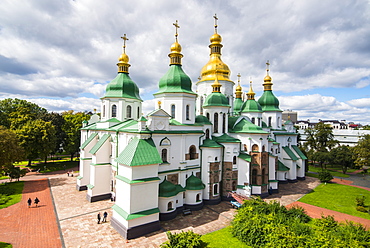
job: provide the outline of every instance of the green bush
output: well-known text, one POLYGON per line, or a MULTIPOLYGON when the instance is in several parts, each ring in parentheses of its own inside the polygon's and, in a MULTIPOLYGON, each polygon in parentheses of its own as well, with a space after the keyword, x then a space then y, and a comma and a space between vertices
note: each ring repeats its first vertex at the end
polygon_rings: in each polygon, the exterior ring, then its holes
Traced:
POLYGON ((368 209, 363 206, 358 206, 357 205, 356 210, 362 212, 366 212, 364 213, 368 212, 368 209))
POLYGON ((321 182, 328 182, 333 179, 333 178, 332 174, 328 171, 326 170, 324 170, 318 173, 318 177, 321 182))
POLYGON ((4 194, 0 194, 0 205, 3 205, 7 203, 10 199, 10 197, 9 196, 4 194))
POLYGON ((201 235, 197 234, 190 230, 191 231, 176 233, 172 234, 171 232, 166 232, 168 240, 162 244, 161 243, 160 247, 165 248, 200 248, 207 247, 207 243, 202 240, 201 239, 201 235))
POLYGON ((356 206, 360 206, 365 207, 365 196, 359 197, 360 196, 356 197, 356 206))

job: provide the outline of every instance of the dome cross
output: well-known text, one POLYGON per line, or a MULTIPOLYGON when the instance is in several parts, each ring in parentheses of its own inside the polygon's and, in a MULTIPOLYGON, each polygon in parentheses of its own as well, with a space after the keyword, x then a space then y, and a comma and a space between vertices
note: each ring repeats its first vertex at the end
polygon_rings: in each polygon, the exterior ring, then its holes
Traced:
POLYGON ((125 53, 126 43, 127 40, 129 40, 126 35, 125 33, 124 36, 119 38, 123 39, 123 44, 124 42, 123 47, 123 53, 125 53))
POLYGON ((177 42, 178 33, 178 29, 181 27, 178 25, 178 21, 177 19, 175 23, 172 24, 175 26, 176 29, 175 38, 177 42))
POLYGON ((215 20, 215 24, 214 25, 215 29, 215 33, 217 33, 217 26, 218 28, 217 22, 218 18, 216 13, 213 17, 215 20))

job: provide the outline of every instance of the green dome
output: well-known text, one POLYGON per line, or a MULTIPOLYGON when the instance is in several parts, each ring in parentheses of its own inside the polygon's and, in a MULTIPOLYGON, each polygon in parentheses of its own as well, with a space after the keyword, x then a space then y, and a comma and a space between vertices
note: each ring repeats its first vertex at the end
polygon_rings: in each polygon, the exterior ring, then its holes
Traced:
POLYGON ((245 113, 252 112, 262 112, 262 108, 260 104, 256 101, 254 99, 250 99, 245 102, 244 103, 241 109, 241 112, 245 113))
POLYGON ((208 95, 204 102, 203 107, 212 106, 221 106, 230 107, 228 100, 225 96, 225 95, 219 92, 213 92, 209 95, 208 95))
POLYGON ((171 197, 177 195, 178 192, 177 191, 176 185, 175 185, 167 180, 166 181, 166 177, 163 182, 159 184, 159 196, 162 197, 171 197))
POLYGON ((195 94, 192 90, 192 84, 191 80, 188 75, 187 76, 183 70, 182 69, 182 65, 172 64, 166 74, 160 79, 159 84, 159 91, 153 95, 155 95, 161 93, 181 93, 179 92, 195 94))
POLYGON ((247 120, 244 118, 241 119, 240 117, 230 117, 229 120, 228 125, 229 123, 229 132, 236 133, 267 133, 260 127, 247 120))
POLYGON ((106 88, 106 92, 104 98, 108 97, 123 98, 129 98, 136 99, 142 101, 139 94, 139 89, 135 83, 136 82, 133 82, 128 73, 118 73, 118 74, 115 79, 114 79, 108 84, 106 88))
POLYGON ((185 189, 188 190, 200 190, 205 188, 205 186, 200 179, 192 174, 186 181, 186 185, 185 189))
POLYGON ((204 140, 202 145, 199 146, 202 147, 207 147, 216 148, 223 147, 223 146, 219 144, 215 141, 210 139, 206 139, 204 140))
POLYGON ((195 123, 205 125, 212 125, 212 124, 206 116, 202 115, 198 115, 197 117, 196 115, 195 122, 195 123))
POLYGON ((279 108, 279 101, 270 90, 265 90, 263 94, 259 99, 258 102, 261 106, 263 111, 277 111, 282 112, 279 108))
POLYGON ((243 102, 241 98, 236 98, 234 101, 234 112, 238 113, 242 110, 242 106, 244 102, 243 102))

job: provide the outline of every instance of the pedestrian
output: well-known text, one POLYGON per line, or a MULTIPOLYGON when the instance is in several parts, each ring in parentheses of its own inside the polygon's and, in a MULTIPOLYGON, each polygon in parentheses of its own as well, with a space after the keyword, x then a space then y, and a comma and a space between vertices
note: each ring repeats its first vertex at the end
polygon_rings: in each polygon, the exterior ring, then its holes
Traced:
POLYGON ((106 222, 106 220, 108 213, 106 211, 103 213, 103 217, 102 222, 106 222))
POLYGON ((98 222, 97 224, 100 224, 101 216, 100 211, 97 216, 98 222))
POLYGON ((30 208, 32 203, 32 201, 30 197, 27 202, 28 204, 29 209, 30 208))
POLYGON ((34 201, 34 202, 36 206, 37 207, 38 207, 38 203, 41 201, 36 197, 34 201))
POLYGON ((68 170, 67 175, 69 178, 69 172, 68 170))

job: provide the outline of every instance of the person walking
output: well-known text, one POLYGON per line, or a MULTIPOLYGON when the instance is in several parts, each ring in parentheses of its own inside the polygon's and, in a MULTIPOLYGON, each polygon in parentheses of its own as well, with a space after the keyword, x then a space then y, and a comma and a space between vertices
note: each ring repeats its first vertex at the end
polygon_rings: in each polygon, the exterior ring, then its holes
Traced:
POLYGON ((30 208, 32 203, 32 201, 30 197, 27 202, 28 204, 29 209, 30 208))
POLYGON ((106 211, 103 213, 103 217, 102 222, 106 222, 106 220, 108 213, 106 211))
POLYGON ((100 224, 101 216, 100 211, 97 216, 98 221, 97 224, 100 224))
POLYGON ((36 197, 34 201, 34 202, 36 206, 37 207, 38 207, 38 203, 41 201, 36 197))

